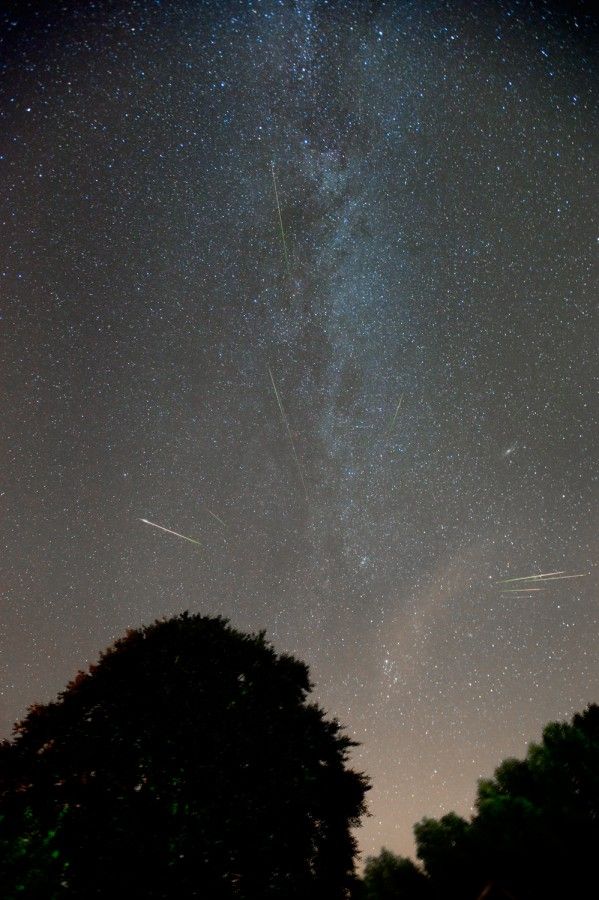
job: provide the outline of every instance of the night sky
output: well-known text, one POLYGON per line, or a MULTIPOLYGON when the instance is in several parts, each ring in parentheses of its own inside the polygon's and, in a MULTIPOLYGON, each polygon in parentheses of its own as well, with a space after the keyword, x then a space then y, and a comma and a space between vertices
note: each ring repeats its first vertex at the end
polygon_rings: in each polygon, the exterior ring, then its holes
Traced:
POLYGON ((508 755, 522 755, 548 720, 565 718, 599 698, 597 308, 598 27, 588 2, 389 2, 73 0, 45 3, 5 2, 0 18, 0 267, 2 335, 0 650, 2 735, 33 701, 47 701, 124 631, 185 610, 226 616, 239 629, 264 630, 277 649, 294 653, 310 664, 316 698, 361 744, 352 761, 373 780, 369 817, 359 835, 363 852, 412 852, 412 824, 423 816, 470 812, 477 781, 508 755), (550 572, 584 577, 498 584, 500 580, 550 572), (139 520, 146 519, 200 542, 199 547, 139 520))

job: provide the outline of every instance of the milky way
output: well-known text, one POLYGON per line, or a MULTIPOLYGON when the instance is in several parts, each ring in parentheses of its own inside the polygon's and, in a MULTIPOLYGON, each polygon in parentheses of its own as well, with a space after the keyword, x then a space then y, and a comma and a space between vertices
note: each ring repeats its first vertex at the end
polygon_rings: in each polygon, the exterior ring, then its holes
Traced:
POLYGON ((2 417, 2 724, 5 735, 30 702, 49 699, 126 629, 184 610, 225 615, 239 629, 263 629, 276 646, 309 662, 317 698, 360 743, 353 762, 372 777, 371 812, 360 833, 361 849, 411 851, 411 824, 424 815, 469 811, 477 781, 508 755, 521 755, 549 719, 564 718, 598 697, 597 391, 596 222, 598 31, 588 3, 462 2, 113 2, 67 4, 9 3, 1 20, 0 174, 4 409, 2 417), (585 577, 553 580, 524 596, 505 580, 552 572, 585 577), (156 523, 200 543, 195 547, 145 523, 156 523))

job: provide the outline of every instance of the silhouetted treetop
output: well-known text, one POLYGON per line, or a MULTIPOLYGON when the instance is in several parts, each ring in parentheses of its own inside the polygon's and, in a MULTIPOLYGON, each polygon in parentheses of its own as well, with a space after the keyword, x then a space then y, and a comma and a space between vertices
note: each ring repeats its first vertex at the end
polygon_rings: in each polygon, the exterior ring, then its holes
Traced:
POLYGON ((365 778, 346 767, 351 741, 316 704, 308 702, 311 687, 307 666, 289 655, 275 653, 263 635, 240 634, 223 619, 184 614, 129 633, 102 654, 99 663, 75 678, 55 702, 33 707, 15 730, 14 740, 0 744, 0 876, 10 887, 3 897, 175 897, 246 898, 344 898, 353 880, 355 843, 350 831, 364 812, 365 778))
POLYGON ((452 813, 438 820, 426 819, 415 826, 418 853, 439 897, 476 898, 486 889, 488 896, 516 897, 520 900, 546 900, 582 895, 585 886, 595 880, 595 860, 599 844, 599 706, 591 705, 583 713, 574 715, 572 723, 550 723, 544 729, 541 743, 530 745, 525 760, 507 759, 496 770, 493 778, 479 781, 475 815, 469 823, 452 813))
POLYGON ((430 881, 412 860, 397 855, 383 847, 377 857, 368 857, 364 868, 363 881, 364 888, 362 895, 365 900, 427 900, 431 897, 430 888, 430 881))

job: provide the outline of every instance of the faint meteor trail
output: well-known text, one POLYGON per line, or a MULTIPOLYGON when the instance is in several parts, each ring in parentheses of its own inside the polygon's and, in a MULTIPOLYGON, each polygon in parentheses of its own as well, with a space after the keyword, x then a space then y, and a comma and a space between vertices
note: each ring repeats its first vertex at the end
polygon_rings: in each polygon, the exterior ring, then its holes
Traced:
POLYGON ((527 594, 533 592, 544 591, 544 588, 531 587, 531 588, 511 588, 501 590, 501 594, 510 593, 517 593, 522 595, 527 594))
POLYGON ((227 527, 228 527, 226 523, 217 515, 210 510, 208 508, 208 513, 218 522, 223 526, 226 528, 227 527))
POLYGON ((393 417, 388 429, 389 434, 392 431, 398 416, 404 397, 404 393, 402 393, 399 399, 399 401, 393 417))
POLYGON ((289 423, 271 370, 270 366, 268 366, 268 370, 282 420, 287 432, 298 471, 306 497, 308 496, 308 491, 300 462, 296 449, 289 423))
POLYGON ((291 277, 290 261, 284 229, 280 204, 276 179, 274 161, 271 161, 271 169, 275 194, 280 230, 286 266, 289 277, 291 277))
POLYGON ((178 537, 182 539, 202 547, 202 545, 200 542, 175 531, 150 521, 144 518, 141 518, 140 521, 151 526, 156 528, 162 531, 178 537))

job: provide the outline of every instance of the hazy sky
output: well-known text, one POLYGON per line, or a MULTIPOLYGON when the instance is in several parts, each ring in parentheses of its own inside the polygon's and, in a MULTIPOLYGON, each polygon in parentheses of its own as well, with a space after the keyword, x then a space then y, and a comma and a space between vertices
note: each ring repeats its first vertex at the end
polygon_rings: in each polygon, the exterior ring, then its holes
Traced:
POLYGON ((265 629, 277 649, 293 652, 310 664, 317 699, 362 743, 353 760, 372 777, 371 814, 359 835, 364 852, 412 849, 411 824, 424 815, 469 811, 477 781, 509 754, 521 755, 547 720, 567 717, 599 696, 597 310, 598 23, 586 2, 384 2, 84 0, 46 3, 5 3, 0 22, 0 283, 2 288, 1 691, 2 734, 31 702, 48 700, 125 630, 183 610, 224 615, 239 629, 265 629), (549 572, 585 577, 498 585, 498 580, 549 572), (199 547, 141 522, 144 518, 200 541, 199 547))

